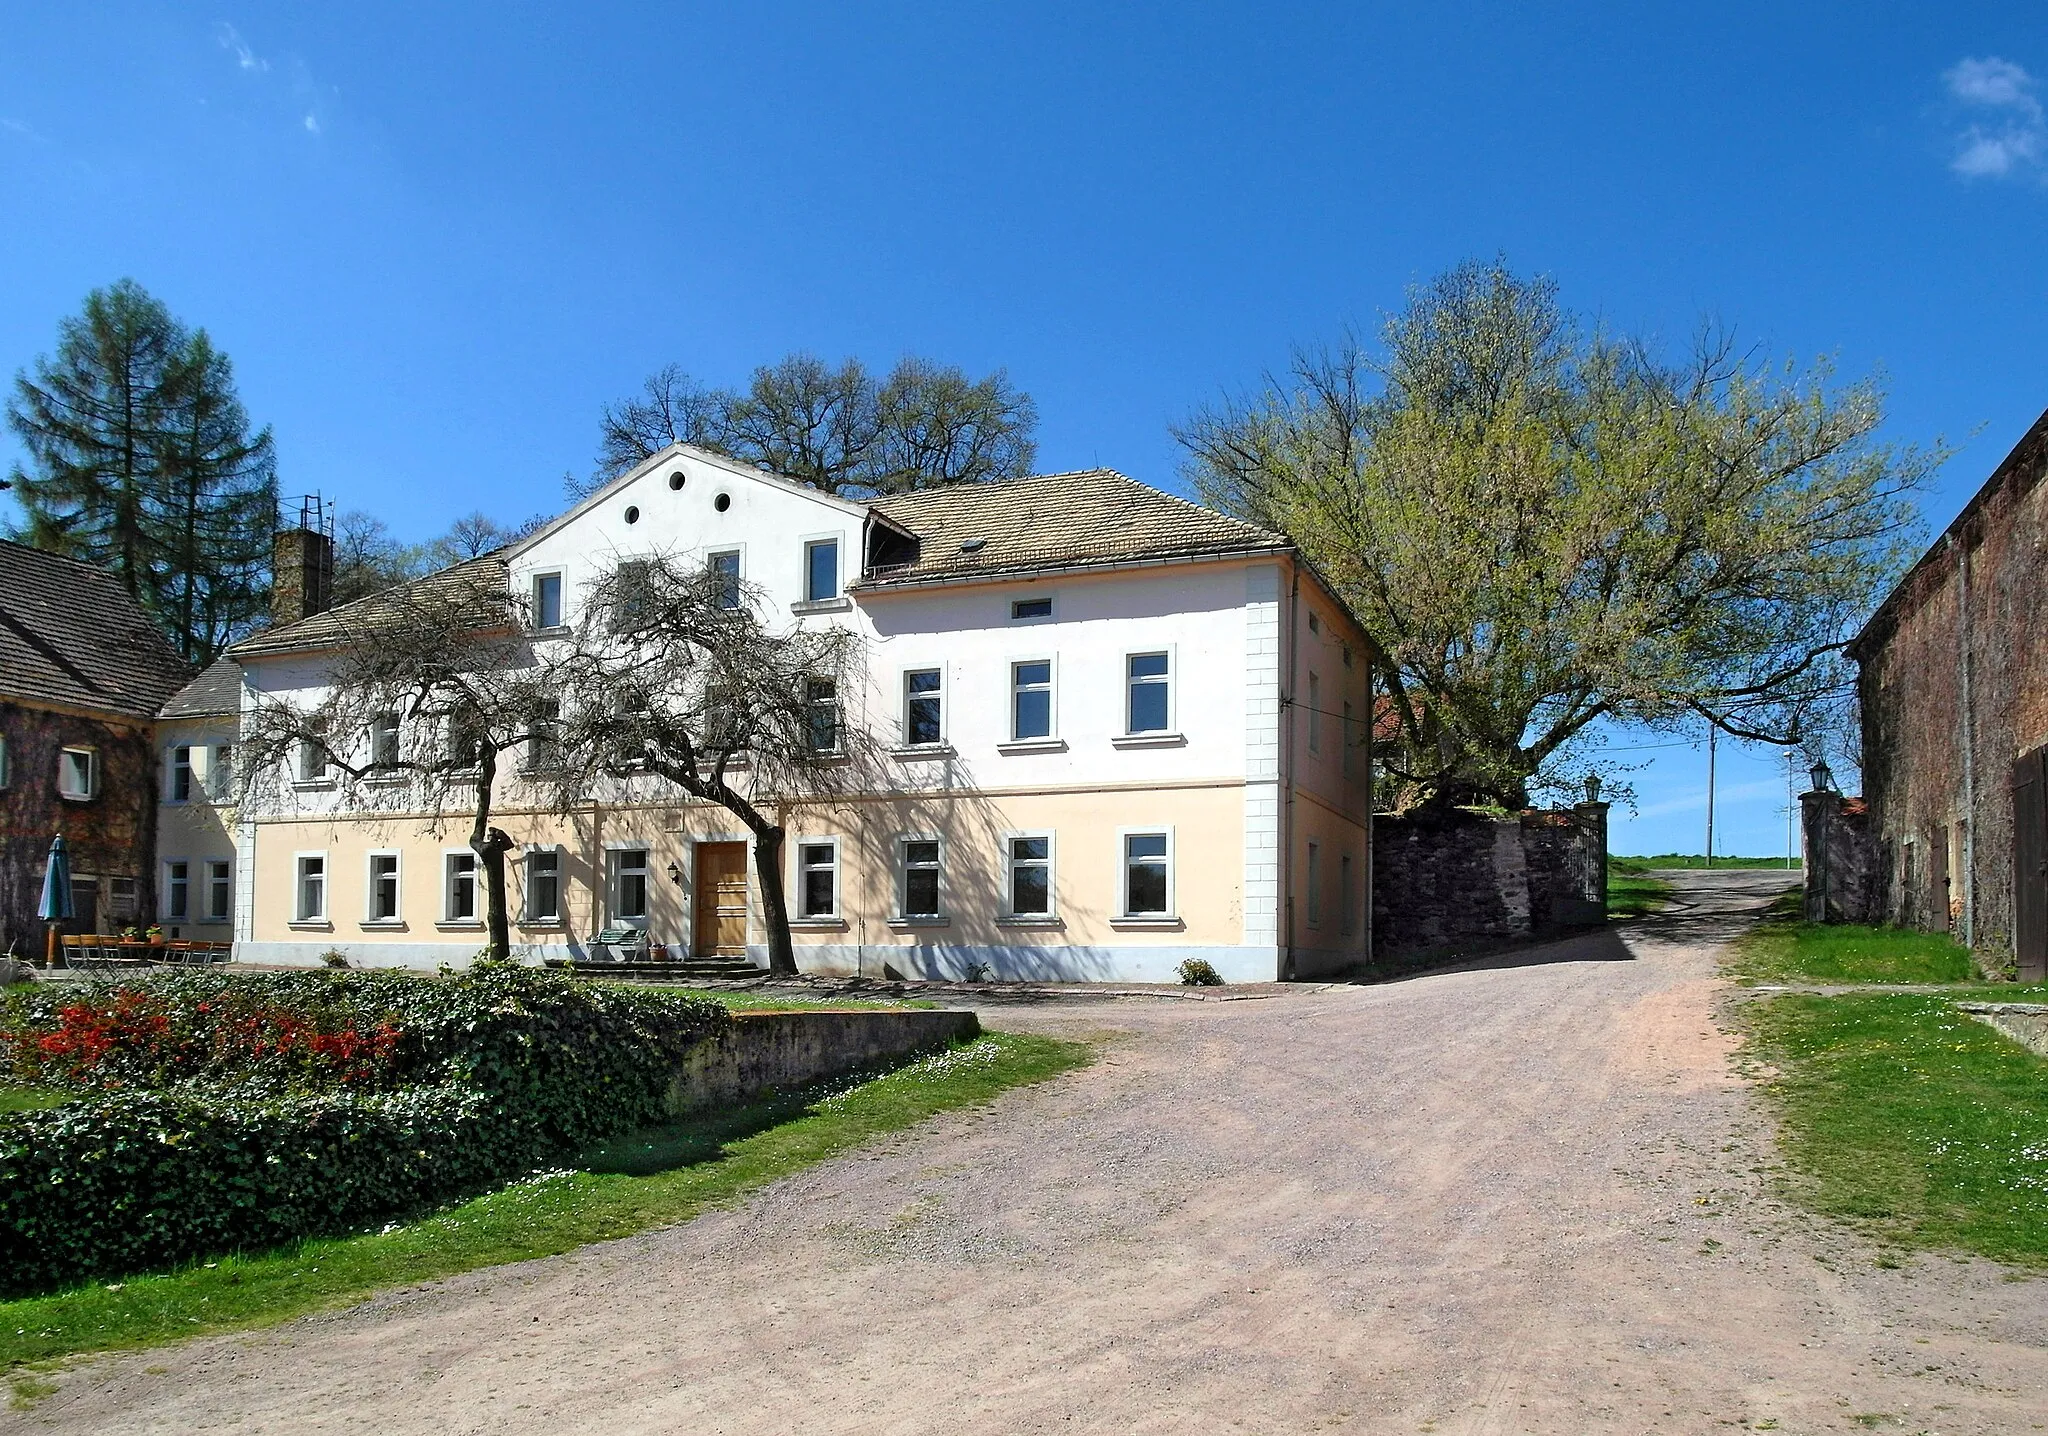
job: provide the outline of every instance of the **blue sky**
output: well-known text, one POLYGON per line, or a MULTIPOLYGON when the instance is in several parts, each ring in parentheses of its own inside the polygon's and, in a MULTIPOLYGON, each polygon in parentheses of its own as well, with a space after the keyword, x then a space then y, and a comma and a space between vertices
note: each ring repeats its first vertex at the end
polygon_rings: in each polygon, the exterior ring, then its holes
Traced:
MULTIPOLYGON (((2048 133, 2041 109, 2048 31, 2034 5, 1459 6, 1246 6, 358 5, 12 6, 0 21, 0 370, 30 363, 90 287, 132 274, 230 352, 251 414, 275 426, 286 492, 317 490, 420 536, 477 507, 509 520, 560 506, 560 475, 589 466, 598 408, 668 361, 721 384, 795 348, 885 364, 906 351, 1011 375, 1039 401, 1043 468, 1107 464, 1171 488, 1177 481, 1168 423, 1284 358, 1289 343, 1372 323, 1414 282, 1474 254, 1554 276, 1571 305, 1674 342, 1711 314, 1771 352, 1889 375, 1895 437, 1961 448, 1924 505, 1938 529, 2048 401, 2040 341, 2048 311, 2048 133)), ((1641 816, 1617 822, 1618 849, 1699 848, 1705 754, 1668 746, 1638 752, 1641 816)), ((1723 849, 1778 852, 1784 840, 1781 760, 1722 748, 1723 849)))

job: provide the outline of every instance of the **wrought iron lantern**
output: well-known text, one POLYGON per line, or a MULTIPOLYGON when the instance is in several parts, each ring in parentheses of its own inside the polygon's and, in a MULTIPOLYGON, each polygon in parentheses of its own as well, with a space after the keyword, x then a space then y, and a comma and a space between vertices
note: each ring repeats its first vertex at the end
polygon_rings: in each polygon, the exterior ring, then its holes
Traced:
POLYGON ((1823 757, 1813 763, 1810 772, 1811 791, 1820 792, 1835 791, 1835 784, 1831 770, 1823 757))

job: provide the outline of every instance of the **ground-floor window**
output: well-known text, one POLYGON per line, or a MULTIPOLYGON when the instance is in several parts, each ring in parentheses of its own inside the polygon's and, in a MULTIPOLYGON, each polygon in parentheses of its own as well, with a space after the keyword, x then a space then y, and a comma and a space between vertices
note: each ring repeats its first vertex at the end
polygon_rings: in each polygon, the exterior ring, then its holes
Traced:
POLYGON ((226 922, 231 918, 232 866, 228 860, 209 860, 205 866, 205 920, 212 922, 226 922))
POLYGON ((476 856, 474 852, 460 851, 445 854, 444 920, 451 922, 473 922, 477 915, 476 892, 476 856))
POLYGON ((369 891, 366 918, 373 922, 395 922, 400 917, 400 856, 393 852, 375 852, 368 856, 369 891))
POLYGON ((648 887, 649 853, 645 848, 614 849, 610 855, 611 918, 615 921, 644 922, 648 915, 648 887))
POLYGON ((295 905, 295 921, 314 922, 325 920, 327 911, 326 859, 324 854, 302 854, 296 858, 295 905))
POLYGON ((538 848, 527 851, 526 858, 524 919, 529 922, 554 922, 560 920, 560 884, 561 856, 559 848, 538 848))
POLYGON ((1122 879, 1123 915, 1132 917, 1169 916, 1172 911, 1172 836, 1169 830, 1128 832, 1123 835, 1123 870, 1122 879))
POLYGON ((164 865, 165 878, 164 893, 164 916, 171 921, 186 921, 190 914, 190 864, 183 860, 169 860, 164 865))
POLYGON ((1009 914, 1017 917, 1048 916, 1052 913, 1052 838, 1050 834, 1013 835, 1008 840, 1008 884, 1009 914))
POLYGON ((900 915, 905 918, 931 918, 940 916, 942 843, 936 838, 904 838, 901 843, 901 892, 900 915))
POLYGON ((838 916, 838 847, 834 841, 802 842, 798 847, 799 889, 799 916, 806 918, 832 918, 838 916))

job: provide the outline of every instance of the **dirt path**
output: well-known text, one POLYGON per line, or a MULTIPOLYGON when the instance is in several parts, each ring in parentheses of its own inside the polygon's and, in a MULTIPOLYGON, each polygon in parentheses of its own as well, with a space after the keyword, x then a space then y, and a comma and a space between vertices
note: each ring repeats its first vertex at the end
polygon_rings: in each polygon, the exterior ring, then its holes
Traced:
POLYGON ((1769 1199, 1764 1119, 1729 1071, 1710 953, 1783 883, 1772 873, 1684 874, 1685 903, 1667 918, 1538 953, 1544 960, 1252 1003, 1117 1003, 999 1014, 1002 1024, 1122 1032, 1094 1069, 810 1170, 727 1213, 568 1256, 459 1278, 331 1317, 81 1367, 37 1410, 4 1418, 7 1429, 91 1432, 994 1432, 1705 1432, 1722 1430, 2008 1432, 2048 1429, 2048 1282, 1939 1256, 1884 1270, 1856 1239, 1769 1199))

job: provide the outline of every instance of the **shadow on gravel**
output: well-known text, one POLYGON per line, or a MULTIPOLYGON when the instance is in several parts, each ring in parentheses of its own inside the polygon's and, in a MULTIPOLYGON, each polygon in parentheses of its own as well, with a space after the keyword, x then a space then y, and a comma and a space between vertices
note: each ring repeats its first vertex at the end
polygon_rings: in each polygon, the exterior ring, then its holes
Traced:
POLYGON ((1458 972, 1501 970, 1577 963, 1634 961, 1634 955, 1616 930, 1609 927, 1526 945, 1505 946, 1490 950, 1467 947, 1459 951, 1427 953, 1384 961, 1376 970, 1357 979, 1361 984, 1378 985, 1458 972))

